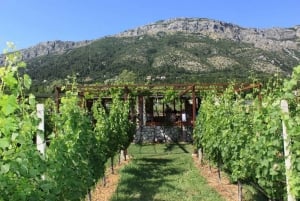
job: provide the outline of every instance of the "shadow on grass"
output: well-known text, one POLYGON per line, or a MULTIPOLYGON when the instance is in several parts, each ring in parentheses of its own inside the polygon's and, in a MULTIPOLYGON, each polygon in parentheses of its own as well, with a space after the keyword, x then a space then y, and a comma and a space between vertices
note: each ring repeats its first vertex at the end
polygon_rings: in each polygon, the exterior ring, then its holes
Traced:
POLYGON ((189 153, 189 151, 185 148, 185 144, 175 143, 169 143, 171 144, 166 144, 166 146, 164 150, 166 151, 164 152, 169 152, 175 149, 176 147, 176 146, 180 148, 184 153, 189 153))
POLYGON ((137 144, 137 145, 139 148, 139 154, 142 154, 142 150, 144 147, 148 147, 151 146, 152 147, 155 154, 157 153, 156 144, 151 144, 153 145, 149 144, 137 144))
POLYGON ((141 159, 136 159, 129 165, 122 170, 122 177, 112 201, 150 201, 154 200, 159 201, 164 201, 160 199, 154 197, 159 191, 160 186, 168 191, 176 191, 176 187, 172 185, 172 181, 168 181, 167 176, 173 175, 180 174, 185 170, 173 168, 171 164, 174 159, 156 158, 139 158, 141 159))

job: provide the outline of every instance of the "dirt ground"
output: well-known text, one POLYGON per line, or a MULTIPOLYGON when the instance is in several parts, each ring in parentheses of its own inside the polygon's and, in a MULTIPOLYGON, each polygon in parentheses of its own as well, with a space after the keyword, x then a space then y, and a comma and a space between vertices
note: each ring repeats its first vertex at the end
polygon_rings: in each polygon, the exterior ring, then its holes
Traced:
MULTIPOLYGON (((217 169, 211 167, 211 170, 208 165, 201 165, 196 155, 193 155, 193 159, 196 167, 198 168, 201 175, 206 178, 208 185, 215 189, 222 197, 226 199, 226 201, 234 201, 238 199, 238 189, 237 185, 230 184, 229 180, 226 177, 222 176, 221 181, 222 182, 219 182, 217 169)), ((97 185, 93 191, 91 193, 91 201, 109 201, 109 200, 115 191, 116 190, 119 179, 119 169, 123 166, 127 164, 131 160, 126 160, 128 161, 123 161, 121 164, 116 166, 115 169, 115 174, 111 174, 109 171, 106 175, 106 181, 107 183, 105 187, 103 186, 103 182, 99 181, 97 185)), ((88 197, 85 201, 89 201, 88 197)))
POLYGON ((200 162, 196 156, 197 155, 193 155, 193 159, 196 166, 199 170, 201 174, 204 178, 206 178, 208 185, 215 189, 222 197, 226 199, 226 201, 234 201, 238 200, 238 186, 230 183, 228 179, 224 176, 221 173, 221 181, 219 181, 218 176, 218 172, 216 168, 211 167, 211 168, 206 164, 201 165, 200 162))
POLYGON ((91 195, 91 200, 90 200, 87 195, 86 201, 109 201, 111 197, 115 191, 116 190, 119 179, 119 169, 123 166, 129 163, 130 160, 126 160, 128 161, 122 161, 121 164, 116 165, 114 170, 115 170, 114 174, 112 174, 110 169, 108 169, 105 175, 106 175, 106 184, 107 185, 103 186, 103 181, 101 180, 100 179, 98 183, 95 188, 95 189, 92 190, 91 195))

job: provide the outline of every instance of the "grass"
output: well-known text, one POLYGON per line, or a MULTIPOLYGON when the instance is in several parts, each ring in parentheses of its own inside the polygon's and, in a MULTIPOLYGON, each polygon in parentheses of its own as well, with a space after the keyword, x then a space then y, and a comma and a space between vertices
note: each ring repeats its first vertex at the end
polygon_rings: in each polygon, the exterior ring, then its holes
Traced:
POLYGON ((114 201, 192 201, 224 201, 214 190, 207 185, 205 179, 199 175, 199 171, 194 165, 191 155, 193 149, 192 145, 184 144, 160 144, 158 145, 131 145, 129 148, 129 154, 133 156, 133 160, 120 171, 121 177, 116 191, 111 200, 114 201))

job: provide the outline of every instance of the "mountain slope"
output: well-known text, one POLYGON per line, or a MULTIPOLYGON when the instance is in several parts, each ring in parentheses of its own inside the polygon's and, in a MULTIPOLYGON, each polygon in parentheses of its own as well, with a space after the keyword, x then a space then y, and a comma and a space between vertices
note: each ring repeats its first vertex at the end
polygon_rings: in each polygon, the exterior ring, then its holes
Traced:
MULTIPOLYGON (((171 79, 185 75, 191 74, 196 75, 208 74, 227 71, 236 75, 246 77, 252 72, 258 72, 271 73, 280 72, 286 74, 290 72, 292 67, 296 65, 296 60, 290 55, 283 52, 271 52, 253 47, 253 45, 245 43, 239 43, 229 40, 221 39, 216 41, 207 37, 185 34, 176 33, 170 35, 158 36, 123 37, 119 38, 111 37, 95 41, 89 45, 68 51, 63 54, 43 56, 28 61, 28 69, 33 78, 37 80, 53 80, 57 78, 63 78, 74 73, 79 73, 82 79, 94 82, 102 82, 117 75, 124 69, 133 71, 139 75, 141 81, 145 80, 146 76, 150 75, 154 77, 163 75, 171 79)), ((223 74, 222 78, 228 75, 223 74)))
POLYGON ((173 19, 167 20, 162 20, 155 23, 136 28, 137 29, 128 30, 116 35, 120 37, 129 36, 151 35, 155 35, 161 32, 172 33, 183 32, 181 33, 200 34, 209 37, 213 39, 229 39, 238 42, 242 42, 254 44, 254 46, 260 48, 268 50, 280 50, 286 48, 295 50, 299 50, 300 46, 300 25, 292 28, 275 28, 267 29, 247 28, 243 28, 237 25, 220 21, 203 18, 177 18, 173 19))
POLYGON ((285 76, 291 72, 293 67, 300 63, 300 25, 292 28, 255 29, 251 28, 245 28, 225 22, 200 18, 180 18, 161 21, 133 29, 125 31, 114 36, 107 37, 92 41, 86 41, 77 46, 70 46, 65 49, 62 42, 59 51, 54 51, 57 47, 52 45, 53 53, 45 51, 41 54, 26 60, 29 73, 38 87, 42 82, 49 86, 54 80, 63 79, 68 75, 77 74, 80 82, 91 83, 107 81, 121 73, 125 69, 135 72, 138 76, 140 82, 144 82, 151 77, 151 82, 220 82, 229 79, 236 79, 245 80, 250 75, 271 76, 275 73, 279 73, 285 76))

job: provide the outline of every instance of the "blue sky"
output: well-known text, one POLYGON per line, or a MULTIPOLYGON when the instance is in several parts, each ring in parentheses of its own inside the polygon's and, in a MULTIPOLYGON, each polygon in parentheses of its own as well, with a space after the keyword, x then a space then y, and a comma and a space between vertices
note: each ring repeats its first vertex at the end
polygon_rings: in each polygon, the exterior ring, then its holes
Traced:
POLYGON ((40 42, 55 40, 65 40, 76 41, 94 39, 100 38, 104 36, 116 34, 123 31, 164 19, 168 19, 178 17, 193 17, 208 18, 233 23, 245 27, 265 28, 276 27, 292 27, 296 25, 300 25, 300 0, 192 0, 0 0, 0 54, 6 46, 6 42, 10 41, 15 43, 17 49, 26 48, 35 45, 40 42))

